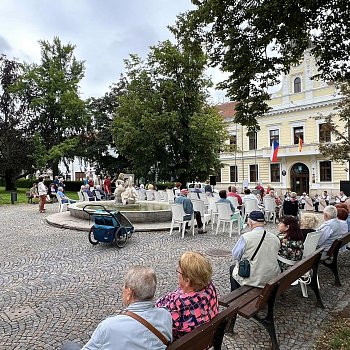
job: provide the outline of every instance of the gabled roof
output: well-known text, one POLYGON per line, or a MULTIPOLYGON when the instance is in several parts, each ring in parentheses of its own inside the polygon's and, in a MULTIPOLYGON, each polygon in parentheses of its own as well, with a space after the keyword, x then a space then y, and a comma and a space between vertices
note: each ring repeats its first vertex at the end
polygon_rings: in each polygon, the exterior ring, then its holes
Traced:
POLYGON ((235 108, 238 103, 239 102, 229 102, 221 104, 215 106, 216 110, 217 109, 224 119, 233 118, 235 114, 236 113, 235 108))

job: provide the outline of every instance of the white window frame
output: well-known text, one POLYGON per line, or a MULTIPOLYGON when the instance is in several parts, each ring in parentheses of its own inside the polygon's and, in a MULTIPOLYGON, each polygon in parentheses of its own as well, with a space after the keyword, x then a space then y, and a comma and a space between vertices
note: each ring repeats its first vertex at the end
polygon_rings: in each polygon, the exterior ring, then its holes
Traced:
MULTIPOLYGON (((323 119, 318 120, 316 121, 317 133, 317 138, 316 142, 319 143, 320 143, 320 138, 319 127, 321 124, 325 124, 325 120, 323 119)), ((331 139, 329 142, 333 142, 332 133, 332 132, 330 133, 331 139)))
POLYGON ((294 128, 297 127, 303 127, 303 137, 304 135, 303 143, 305 143, 305 121, 300 121, 296 122, 290 123, 290 143, 293 147, 294 146, 298 144, 294 144, 294 128))
POLYGON ((292 84, 292 88, 293 94, 298 94, 303 92, 303 80, 301 76, 300 75, 296 75, 293 77, 292 84), (300 80, 300 92, 295 92, 295 81, 298 77, 300 80))
POLYGON ((325 159, 322 159, 317 161, 317 174, 315 174, 316 180, 318 182, 323 183, 321 184, 333 183, 334 176, 333 173, 334 169, 333 165, 333 161, 325 159), (331 180, 329 181, 321 181, 320 162, 330 161, 331 165, 331 180))
POLYGON ((272 183, 281 183, 282 176, 281 174, 282 170, 282 166, 281 162, 276 162, 278 163, 270 163, 269 166, 269 182, 272 183), (272 165, 276 165, 277 164, 279 165, 280 181, 278 182, 273 182, 271 176, 271 167, 272 165))
POLYGON ((250 174, 250 166, 254 165, 256 164, 249 164, 248 167, 248 173, 249 183, 252 183, 259 182, 260 176, 259 177, 260 167, 258 162, 256 165, 258 167, 257 170, 257 176, 256 181, 251 181, 250 174))
POLYGON ((277 130, 278 130, 279 136, 279 146, 280 144, 280 139, 281 133, 280 126, 270 126, 272 127, 268 127, 267 132, 268 130, 267 137, 267 143, 268 147, 271 147, 270 142, 270 131, 277 130))

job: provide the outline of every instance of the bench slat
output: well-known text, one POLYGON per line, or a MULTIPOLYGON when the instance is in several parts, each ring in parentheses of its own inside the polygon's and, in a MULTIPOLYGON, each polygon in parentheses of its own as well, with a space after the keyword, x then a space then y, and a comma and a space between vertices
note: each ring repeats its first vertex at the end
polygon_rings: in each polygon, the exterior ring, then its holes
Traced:
POLYGON ((219 305, 227 307, 236 299, 249 291, 255 287, 247 286, 241 286, 241 287, 220 298, 219 299, 219 305))

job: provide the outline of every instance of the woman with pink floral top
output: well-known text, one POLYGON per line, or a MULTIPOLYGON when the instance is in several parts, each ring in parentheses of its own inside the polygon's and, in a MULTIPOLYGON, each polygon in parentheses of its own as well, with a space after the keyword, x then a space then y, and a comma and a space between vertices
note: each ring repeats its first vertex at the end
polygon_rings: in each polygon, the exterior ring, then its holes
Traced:
POLYGON ((174 340, 179 338, 200 325, 208 322, 218 314, 218 303, 217 292, 215 287, 211 280, 212 276, 212 268, 208 259, 201 254, 196 252, 186 252, 181 256, 177 269, 179 288, 175 291, 167 294, 156 302, 156 307, 165 307, 171 313, 173 321, 173 336, 174 340))

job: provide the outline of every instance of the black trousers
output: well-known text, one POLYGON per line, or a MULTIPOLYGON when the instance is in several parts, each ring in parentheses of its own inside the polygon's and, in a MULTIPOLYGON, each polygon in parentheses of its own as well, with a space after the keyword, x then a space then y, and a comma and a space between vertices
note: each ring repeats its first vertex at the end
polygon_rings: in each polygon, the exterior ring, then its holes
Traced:
MULTIPOLYGON (((201 229, 203 227, 203 223, 201 219, 201 215, 199 211, 194 211, 194 217, 197 223, 197 228, 201 229)), ((186 222, 186 228, 189 228, 188 222, 186 222)))

